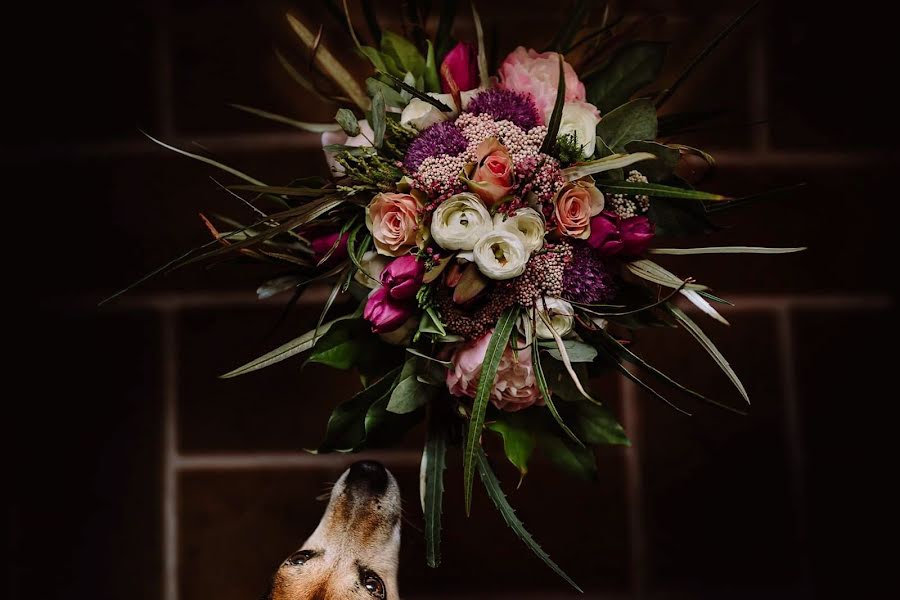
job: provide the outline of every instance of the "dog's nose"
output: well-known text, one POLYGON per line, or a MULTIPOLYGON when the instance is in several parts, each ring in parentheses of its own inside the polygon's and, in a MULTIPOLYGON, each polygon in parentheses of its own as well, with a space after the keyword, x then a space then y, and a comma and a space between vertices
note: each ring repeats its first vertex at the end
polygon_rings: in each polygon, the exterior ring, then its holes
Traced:
POLYGON ((347 476, 345 482, 348 487, 360 489, 364 489, 370 493, 375 494, 382 494, 386 490, 388 482, 388 472, 382 464, 378 462, 369 460, 364 460, 352 464, 348 470, 347 476))

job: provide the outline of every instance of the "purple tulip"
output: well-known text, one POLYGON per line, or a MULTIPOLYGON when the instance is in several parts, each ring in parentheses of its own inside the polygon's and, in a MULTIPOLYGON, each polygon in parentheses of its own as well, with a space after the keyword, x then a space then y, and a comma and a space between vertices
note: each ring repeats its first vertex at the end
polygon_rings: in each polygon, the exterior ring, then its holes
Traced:
POLYGON ((331 250, 334 247, 334 250, 328 260, 328 263, 336 262, 348 256, 347 251, 347 241, 349 237, 349 233, 344 233, 342 236, 338 230, 330 233, 311 239, 310 243, 316 262, 321 261, 331 250), (338 245, 335 247, 336 241, 338 245))
POLYGON ((381 283, 393 300, 407 300, 413 298, 422 286, 425 269, 424 264, 411 255, 404 255, 392 261, 383 271, 381 275, 381 283))
POLYGON ((387 333, 398 329, 413 315, 413 304, 396 300, 390 297, 387 288, 380 287, 369 295, 363 315, 372 325, 372 333, 387 333))
POLYGON ((646 216, 637 216, 622 220, 619 224, 619 234, 623 244, 622 253, 631 256, 637 256, 643 254, 647 249, 654 236, 654 229, 653 225, 646 216))
POLYGON ((453 87, 450 82, 450 78, 460 92, 467 91, 477 88, 479 84, 479 79, 477 65, 477 54, 474 46, 465 42, 459 42, 445 57, 440 68, 442 92, 447 93, 453 93, 453 87))
POLYGON ((591 246, 596 249, 601 256, 609 256, 617 254, 622 251, 624 245, 620 237, 618 227, 609 213, 601 213, 591 219, 590 228, 590 235, 586 242, 591 246))

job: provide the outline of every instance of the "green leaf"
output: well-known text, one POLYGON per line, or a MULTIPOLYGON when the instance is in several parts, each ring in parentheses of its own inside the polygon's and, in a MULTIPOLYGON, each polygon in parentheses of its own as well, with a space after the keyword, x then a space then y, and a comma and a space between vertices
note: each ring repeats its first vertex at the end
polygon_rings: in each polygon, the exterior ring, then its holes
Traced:
POLYGON ((504 443, 504 452, 507 458, 520 472, 520 480, 526 475, 528 470, 527 463, 532 455, 537 443, 536 435, 527 419, 520 413, 503 413, 497 420, 486 425, 486 428, 500 435, 504 443))
POLYGON ((636 276, 661 286, 677 289, 682 288, 698 291, 707 289, 707 287, 702 285, 691 283, 686 283, 685 281, 654 262, 647 259, 639 259, 624 264, 627 270, 636 276))
POLYGON ((188 152, 167 144, 155 138, 144 132, 141 132, 148 138, 155 143, 165 148, 193 159, 211 165, 248 182, 254 185, 265 186, 266 184, 233 168, 227 166, 214 160, 204 156, 188 152))
POLYGON ((549 317, 542 311, 538 311, 538 314, 554 338, 560 358, 575 387, 583 397, 592 402, 596 402, 585 389, 578 375, 574 369, 563 340, 556 331, 551 322, 549 317))
POLYGON ((408 413, 400 414, 389 411, 387 407, 390 401, 390 394, 385 394, 371 406, 366 414, 365 421, 366 438, 365 443, 366 447, 383 447, 395 445, 406 432, 422 419, 425 411, 421 408, 408 413))
POLYGON ((384 98, 386 105, 397 108, 404 108, 408 103, 400 93, 384 82, 372 77, 366 79, 367 91, 370 96, 374 96, 377 92, 381 92, 384 98))
POLYGON ((658 197, 715 201, 728 200, 726 196, 688 189, 653 183, 645 183, 621 181, 623 182, 609 183, 598 182, 597 186, 614 193, 636 195, 645 195, 653 197, 658 197))
POLYGON ((732 382, 737 389, 748 404, 750 403, 749 397, 742 383, 728 362, 714 344, 698 326, 682 311, 670 303, 667 307, 669 311, 681 324, 701 345, 714 360, 732 382))
POLYGON ((433 306, 429 306, 423 313, 419 324, 418 333, 426 333, 443 336, 447 335, 446 330, 437 311, 433 306))
POLYGON ((355 450, 362 446, 366 440, 366 417, 373 404, 388 394, 400 369, 398 367, 348 400, 338 405, 332 413, 327 424, 325 437, 317 452, 322 453, 335 451, 346 452, 355 450))
POLYGON ((435 55, 435 50, 431 41, 427 39, 427 51, 424 75, 425 92, 441 93, 440 79, 439 79, 435 55))
POLYGON ((407 414, 427 404, 437 389, 418 380, 418 359, 413 357, 405 361, 403 368, 399 377, 398 383, 391 394, 387 410, 396 414, 407 414))
POLYGON ((228 189, 239 191, 245 191, 263 194, 269 194, 296 197, 319 197, 334 193, 334 189, 321 189, 306 187, 278 186, 240 185, 231 185, 228 189))
POLYGON ((620 362, 614 356, 608 349, 604 348, 604 350, 610 357, 613 365, 621 374, 653 396, 677 411, 687 416, 692 414, 680 408, 642 380, 636 375, 630 371, 620 362))
MULTIPOLYGON (((568 355, 569 360, 573 362, 591 363, 597 355, 597 350, 590 345, 580 341, 574 340, 564 340, 564 346, 568 355)), ((540 346, 547 349, 548 354, 558 361, 562 361, 563 359, 555 343, 541 342, 540 346)))
POLYGON ((532 363, 535 373, 536 382, 546 405, 553 418, 562 430, 575 442, 579 445, 583 445, 582 441, 576 435, 565 423, 553 399, 543 371, 540 354, 540 350, 536 345, 532 344, 532 363))
POLYGON ((389 56, 394 59, 404 72, 410 72, 417 78, 422 77, 425 70, 425 59, 413 43, 402 37, 389 31, 383 31, 381 41, 381 52, 385 55, 389 56))
POLYGON ((626 144, 635 140, 654 141, 657 131, 657 117, 653 103, 645 99, 636 99, 625 104, 606 114, 597 127, 597 134, 612 151, 619 153, 624 152, 626 144))
POLYGON ((351 110, 344 108, 339 108, 334 118, 346 134, 351 137, 359 136, 360 131, 360 127, 357 119, 351 110))
POLYGON ((656 142, 642 141, 634 141, 626 144, 626 148, 630 153, 642 152, 649 153, 655 156, 656 160, 652 161, 647 161, 637 169, 652 182, 664 181, 672 176, 681 154, 678 149, 662 144, 656 142))
POLYGON ((307 361, 322 364, 345 370, 354 367, 363 353, 370 349, 372 336, 368 322, 359 318, 340 321, 332 325, 328 332, 320 337, 307 361))
MULTIPOLYGON (((556 396, 568 402, 580 402, 584 400, 583 396, 576 386, 573 379, 566 368, 562 361, 549 360, 542 362, 542 366, 547 382, 548 386, 556 396)), ((576 363, 571 366, 579 380, 588 381, 587 365, 584 363, 576 363)))
POLYGON ((519 311, 518 306, 513 306, 506 310, 499 318, 487 347, 482 365, 475 397, 473 401, 472 410, 464 450, 464 492, 466 515, 471 513, 471 499, 476 457, 476 449, 480 449, 480 440, 489 398, 495 382, 497 369, 501 358, 508 344, 509 338, 518 317, 519 311))
POLYGON ((575 589, 583 593, 582 589, 546 554, 533 538, 516 515, 514 510, 510 505, 503 492, 500 483, 489 464, 482 448, 478 447, 474 457, 483 483, 488 494, 506 523, 527 546, 548 566, 575 589))
POLYGON ((443 474, 446 465, 447 431, 433 413, 430 417, 427 437, 423 452, 420 474, 421 497, 425 524, 426 556, 426 562, 430 568, 438 568, 441 559, 440 552, 442 501, 444 491, 443 474))
POLYGON ((592 481, 596 479, 597 474, 596 459, 592 449, 574 444, 570 440, 551 435, 545 434, 540 436, 540 444, 542 452, 560 469, 581 479, 592 481))
POLYGON ((630 154, 611 154, 602 158, 588 162, 578 163, 562 170, 563 175, 569 180, 575 180, 586 176, 623 168, 642 161, 652 160, 656 158, 655 155, 647 152, 638 152, 630 154))
POLYGON ((550 154, 555 147, 561 121, 565 100, 565 90, 566 92, 564 69, 564 63, 562 55, 558 55, 558 84, 556 97, 553 110, 547 125, 547 131, 541 145, 540 152, 544 154, 550 154))
POLYGON ((585 443, 591 445, 631 445, 623 429, 614 416, 605 406, 583 401, 566 403, 564 407, 567 420, 572 423, 573 428, 585 443))
POLYGON ((372 108, 371 113, 372 123, 372 127, 374 135, 373 144, 375 148, 381 148, 383 144, 386 127, 386 110, 384 97, 379 90, 372 99, 372 108))
POLYGON ((668 44, 656 42, 639 41, 624 47, 615 54, 604 68, 585 82, 587 100, 598 107, 602 114, 606 114, 629 100, 633 94, 649 84, 655 81, 662 69, 665 60, 668 44))
POLYGON ((453 363, 449 361, 445 361, 428 355, 417 350, 413 348, 406 348, 407 352, 414 355, 433 362, 442 366, 446 368, 453 368, 453 363))
POLYGON ((715 227, 708 217, 705 208, 702 203, 687 199, 666 198, 668 199, 651 202, 648 215, 650 219, 656 226, 656 232, 658 236, 690 236, 713 231, 715 227))
POLYGON ((334 100, 323 95, 309 79, 298 72, 294 66, 277 50, 274 51, 277 59, 283 68, 291 78, 308 92, 324 103, 333 104, 334 100))
POLYGON ((649 252, 653 254, 668 255, 694 255, 717 254, 784 254, 805 251, 807 247, 791 247, 783 248, 761 247, 737 246, 723 246, 721 247, 674 248, 652 248, 649 252))
POLYGON ((341 127, 334 123, 327 123, 323 124, 298 121, 284 116, 247 106, 231 103, 231 107, 257 116, 265 119, 289 125, 296 128, 307 132, 318 133, 338 131, 341 127))

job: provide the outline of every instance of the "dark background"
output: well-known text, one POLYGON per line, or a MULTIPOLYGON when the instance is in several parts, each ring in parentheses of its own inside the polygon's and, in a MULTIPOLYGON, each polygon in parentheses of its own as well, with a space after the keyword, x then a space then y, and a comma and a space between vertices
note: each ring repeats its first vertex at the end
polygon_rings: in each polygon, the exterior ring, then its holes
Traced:
MULTIPOLYGON (((197 211, 239 214, 241 209, 209 179, 228 177, 149 143, 139 128, 185 149, 197 142, 217 158, 275 185, 324 167, 315 136, 292 132, 236 112, 225 105, 236 101, 311 121, 328 119, 335 109, 318 106, 280 70, 271 51, 275 45, 298 62, 304 59, 283 18, 289 2, 151 1, 31 4, 6 14, 3 157, 6 243, 7 353, 6 411, 7 598, 256 599, 271 569, 312 531, 323 505, 314 499, 351 458, 307 457, 300 450, 317 444, 329 409, 356 386, 351 375, 290 362, 240 380, 223 382, 215 376, 306 329, 317 317, 315 291, 275 336, 265 337, 281 307, 255 301, 253 291, 266 273, 244 268, 190 269, 155 281, 116 303, 97 310, 96 301, 188 247, 207 241, 197 211)), ((803 255, 677 258, 665 263, 712 286, 738 306, 725 312, 733 327, 702 322, 742 377, 754 403, 748 418, 692 406, 694 417, 682 417, 614 378, 596 382, 637 445, 601 450, 599 483, 569 481, 539 461, 519 491, 512 470, 500 470, 518 512, 551 555, 595 598, 751 598, 870 597, 876 583, 878 540, 889 518, 881 482, 897 471, 879 466, 892 436, 874 434, 897 395, 889 383, 893 318, 893 219, 898 161, 892 75, 896 52, 891 16, 870 2, 830 8, 818 2, 767 2, 713 55, 666 109, 728 109, 719 127, 676 140, 714 152, 721 165, 706 187, 736 196, 805 181, 807 186, 723 219, 731 227, 703 243, 810 247, 803 255)), ((378 454, 402 482, 409 524, 405 529, 400 585, 406 597, 567 597, 571 592, 515 539, 480 493, 469 521, 462 517, 459 463, 447 471, 443 567, 426 569, 417 496, 418 432, 398 450, 378 454)), ((632 17, 664 13, 668 20, 651 34, 673 42, 662 83, 672 82, 685 63, 747 3, 638 1, 618 4, 632 17)), ((516 44, 542 46, 564 19, 569 2, 505 1, 479 2, 488 31, 495 31, 500 57, 516 44)), ((719 397, 735 398, 717 368, 684 335, 667 331, 642 336, 640 348, 663 367, 719 397)), ((324 43, 346 49, 333 20, 306 5, 328 27, 324 43)), ((471 37, 471 23, 461 8, 456 35, 471 37)))

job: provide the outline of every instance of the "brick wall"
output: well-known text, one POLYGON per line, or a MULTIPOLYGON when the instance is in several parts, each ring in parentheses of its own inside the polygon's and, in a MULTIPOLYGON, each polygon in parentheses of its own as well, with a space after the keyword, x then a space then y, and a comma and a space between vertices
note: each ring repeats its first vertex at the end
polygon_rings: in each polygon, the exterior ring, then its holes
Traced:
MULTIPOLYGON (((282 310, 276 302, 257 302, 251 292, 265 273, 225 267, 187 270, 156 281, 108 308, 95 309, 96 299, 206 238, 195 213, 240 211, 211 180, 222 175, 160 149, 139 136, 138 127, 183 148, 198 143, 230 164, 275 184, 323 166, 315 137, 285 131, 230 111, 225 102, 240 102, 312 120, 329 118, 278 72, 270 47, 293 48, 282 19, 284 2, 174 0, 55 9, 37 20, 40 44, 11 78, 29 93, 3 144, 4 163, 11 168, 15 207, 36 199, 9 226, 16 236, 9 279, 38 298, 19 313, 23 334, 10 388, 7 451, 14 479, 9 507, 8 598, 255 599, 275 565, 311 531, 323 506, 314 499, 354 457, 305 455, 301 449, 316 445, 330 408, 357 386, 346 374, 293 361, 238 380, 221 381, 217 375, 310 327, 323 291, 311 290, 281 329, 266 336, 282 310)), ((667 264, 714 287, 737 306, 724 312, 732 327, 706 327, 746 384, 754 405, 745 418, 686 404, 695 416, 682 416, 615 377, 597 383, 636 445, 600 451, 600 482, 590 485, 566 479, 541 462, 511 499, 544 548, 595 598, 811 597, 861 586, 863 534, 880 519, 864 498, 872 486, 874 442, 866 442, 865 419, 875 419, 888 361, 867 348, 881 339, 894 307, 887 284, 891 222, 879 216, 897 157, 882 111, 877 18, 864 36, 845 17, 803 3, 766 3, 672 102, 671 110, 727 108, 732 126, 689 134, 678 141, 714 151, 721 164, 709 188, 739 194, 805 181, 808 186, 724 220, 733 226, 703 243, 811 247, 804 254, 775 257, 672 257, 667 264)), ((369 453, 392 468, 403 488, 408 516, 402 552, 401 588, 407 598, 456 597, 564 598, 572 594, 503 527, 485 496, 476 495, 473 518, 462 518, 459 463, 448 469, 443 567, 426 570, 417 501, 418 431, 396 449, 369 453)), ((628 6, 631 14, 666 12, 672 18, 654 34, 674 41, 665 81, 744 5, 738 2, 641 2, 628 6)), ((667 331, 641 335, 640 348, 664 369, 718 397, 733 397, 728 382, 685 335, 667 331)), ((531 1, 480 3, 488 28, 499 25, 498 46, 541 42, 541 28, 562 22, 562 14, 531 1)))

